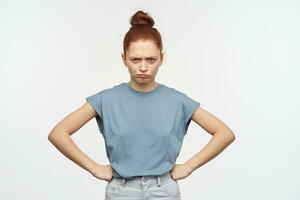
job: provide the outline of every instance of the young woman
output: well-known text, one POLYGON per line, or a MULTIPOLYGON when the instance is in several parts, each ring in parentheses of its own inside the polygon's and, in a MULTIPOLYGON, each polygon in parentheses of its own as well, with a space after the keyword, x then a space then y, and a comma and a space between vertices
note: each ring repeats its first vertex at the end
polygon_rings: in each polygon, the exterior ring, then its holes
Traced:
POLYGON ((124 64, 128 69, 130 76, 130 81, 121 83, 110 88, 104 89, 86 98, 87 102, 78 109, 70 114, 54 127, 48 137, 51 142, 67 157, 99 179, 107 181, 105 199, 129 199, 133 200, 148 199, 181 199, 181 194, 177 180, 183 179, 190 175, 193 171, 213 158, 226 148, 235 138, 231 129, 216 117, 203 109, 198 101, 193 100, 184 93, 155 81, 155 77, 163 60, 161 36, 157 29, 153 27, 154 21, 148 14, 142 11, 138 11, 132 16, 131 21, 132 26, 125 36, 123 45, 124 51, 122 57, 124 64), (81 151, 71 139, 70 135, 76 131, 94 117, 95 117, 99 130, 104 138, 106 147, 106 154, 110 162, 109 166, 98 164, 81 151), (207 145, 189 160, 182 164, 175 164, 176 159, 179 154, 184 137, 187 132, 191 119, 213 136, 207 145))

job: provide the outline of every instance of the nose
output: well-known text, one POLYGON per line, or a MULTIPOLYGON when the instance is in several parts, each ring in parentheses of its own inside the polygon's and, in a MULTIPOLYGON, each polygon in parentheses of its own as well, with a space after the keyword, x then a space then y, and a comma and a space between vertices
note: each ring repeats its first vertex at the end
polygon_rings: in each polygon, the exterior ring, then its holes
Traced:
POLYGON ((142 60, 141 64, 139 68, 141 71, 146 71, 147 70, 147 66, 145 60, 142 60))

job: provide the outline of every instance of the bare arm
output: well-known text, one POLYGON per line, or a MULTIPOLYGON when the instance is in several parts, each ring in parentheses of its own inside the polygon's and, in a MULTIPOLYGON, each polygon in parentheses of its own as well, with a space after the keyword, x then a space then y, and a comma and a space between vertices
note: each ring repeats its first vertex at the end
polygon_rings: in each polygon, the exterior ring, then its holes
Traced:
MULTIPOLYGON (((91 119, 96 116, 96 112, 92 106, 88 103, 86 103, 79 108, 68 115, 54 127, 51 131, 48 136, 48 140, 62 153, 67 157, 89 172, 91 172, 95 168, 99 169, 100 166, 93 160, 80 150, 76 144, 73 141, 70 136, 79 129, 91 119)), ((105 172, 105 168, 107 173, 103 173, 109 175, 107 168, 103 165, 103 169, 105 172)), ((110 179, 105 177, 107 176, 102 176, 103 179, 110 179)))
POLYGON ((195 155, 185 163, 189 168, 190 173, 206 163, 215 157, 219 154, 231 143, 235 140, 235 136, 231 129, 228 126, 215 116, 199 106, 192 116, 192 120, 194 121, 201 127, 214 137, 212 138, 203 149, 202 149, 195 155))

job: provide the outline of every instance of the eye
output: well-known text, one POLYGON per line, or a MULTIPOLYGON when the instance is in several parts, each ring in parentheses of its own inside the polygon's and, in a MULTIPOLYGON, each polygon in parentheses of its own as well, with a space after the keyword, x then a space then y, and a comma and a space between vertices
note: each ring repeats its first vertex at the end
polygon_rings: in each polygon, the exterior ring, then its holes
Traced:
POLYGON ((148 61, 151 63, 155 62, 157 60, 153 58, 149 58, 148 61))
POLYGON ((134 58, 130 60, 133 62, 136 63, 139 59, 138 58, 134 58))

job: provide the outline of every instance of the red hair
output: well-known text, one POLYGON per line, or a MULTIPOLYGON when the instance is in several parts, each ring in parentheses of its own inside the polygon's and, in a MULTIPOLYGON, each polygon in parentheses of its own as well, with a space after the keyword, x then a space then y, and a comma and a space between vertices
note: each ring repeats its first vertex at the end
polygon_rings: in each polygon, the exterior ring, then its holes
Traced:
POLYGON ((123 43, 123 49, 125 57, 126 55, 126 51, 129 47, 132 42, 136 42, 138 40, 152 40, 156 45, 160 51, 161 52, 163 47, 162 45, 162 41, 161 36, 159 32, 156 28, 153 28, 154 22, 153 18, 146 13, 140 10, 139 10, 131 17, 130 22, 132 26, 128 32, 126 34, 123 43))

